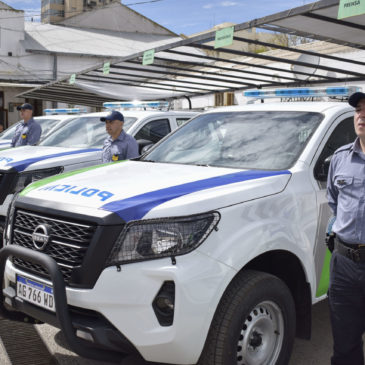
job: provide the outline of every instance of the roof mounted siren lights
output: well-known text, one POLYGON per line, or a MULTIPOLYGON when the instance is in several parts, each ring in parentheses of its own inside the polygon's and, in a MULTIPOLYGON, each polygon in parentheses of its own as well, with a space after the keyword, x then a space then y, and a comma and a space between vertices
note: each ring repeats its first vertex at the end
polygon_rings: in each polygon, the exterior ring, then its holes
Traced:
POLYGON ((80 109, 82 108, 56 108, 54 109, 44 109, 43 111, 45 115, 51 115, 68 114, 76 114, 87 113, 86 108, 80 109))
POLYGON ((352 86, 336 86, 332 87, 314 87, 292 88, 288 88, 265 90, 262 89, 248 90, 244 92, 244 96, 248 98, 262 99, 271 98, 302 98, 327 97, 344 97, 348 98, 352 94, 362 90, 362 87, 352 86))
POLYGON ((169 102, 165 101, 134 101, 130 102, 107 102, 103 103, 103 107, 109 109, 120 109, 124 110, 131 109, 147 110, 154 109, 162 110, 165 109, 165 110, 169 108, 169 102))

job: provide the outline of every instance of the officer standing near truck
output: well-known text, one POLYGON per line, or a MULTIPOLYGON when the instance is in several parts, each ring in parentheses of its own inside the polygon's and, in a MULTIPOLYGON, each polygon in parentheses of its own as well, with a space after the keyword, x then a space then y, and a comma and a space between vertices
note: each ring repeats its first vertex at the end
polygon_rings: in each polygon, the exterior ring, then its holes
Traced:
POLYGON ((365 93, 357 92, 350 96, 349 104, 355 108, 354 126, 357 137, 355 142, 344 146, 336 150, 331 161, 328 178, 328 185, 327 189, 329 204, 336 218, 333 225, 334 239, 334 250, 332 256, 330 270, 329 302, 330 308, 332 330, 334 342, 334 351, 331 360, 331 365, 364 365, 364 360, 362 336, 365 329, 365 93))
POLYGON ((11 147, 14 147, 28 145, 33 145, 37 144, 40 138, 42 130, 40 125, 33 119, 33 109, 32 105, 28 103, 25 103, 17 107, 17 110, 20 111, 20 115, 23 120, 16 128, 14 136, 11 143, 11 147))
POLYGON ((103 148, 103 152, 102 157, 103 163, 134 158, 139 156, 138 149, 138 145, 135 139, 123 130, 124 120, 124 116, 120 112, 116 111, 112 111, 105 117, 100 118, 101 121, 106 123, 106 130, 109 135, 109 137, 105 139, 103 148))

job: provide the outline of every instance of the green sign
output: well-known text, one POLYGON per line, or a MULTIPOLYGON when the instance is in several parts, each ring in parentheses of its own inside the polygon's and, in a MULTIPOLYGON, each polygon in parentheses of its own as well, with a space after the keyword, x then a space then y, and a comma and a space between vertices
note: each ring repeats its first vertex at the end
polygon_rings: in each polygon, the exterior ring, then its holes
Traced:
POLYGON ((234 27, 232 26, 233 27, 224 28, 216 31, 214 48, 218 48, 231 45, 233 42, 234 27))
POLYGON ((354 16, 359 15, 365 14, 365 0, 340 0, 338 11, 338 19, 341 19, 354 16))
POLYGON ((105 62, 103 66, 103 73, 104 75, 108 75, 110 71, 110 62, 105 62))
POLYGON ((154 49, 150 49, 152 50, 145 51, 143 55, 143 63, 141 64, 146 65, 153 64, 154 60, 154 55, 155 51, 154 49))
POLYGON ((74 84, 76 79, 76 74, 72 74, 70 77, 69 82, 69 84, 74 84))

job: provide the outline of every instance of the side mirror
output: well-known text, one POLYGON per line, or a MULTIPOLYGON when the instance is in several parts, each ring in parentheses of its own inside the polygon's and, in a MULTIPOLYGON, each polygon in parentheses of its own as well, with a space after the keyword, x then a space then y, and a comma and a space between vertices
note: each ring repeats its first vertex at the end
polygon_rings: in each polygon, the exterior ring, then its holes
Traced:
POLYGON ((320 181, 324 182, 328 180, 327 179, 330 163, 333 156, 333 154, 329 156, 323 161, 324 162, 318 164, 315 169, 315 178, 320 181))
POLYGON ((142 148, 141 153, 142 154, 146 153, 154 144, 152 143, 148 145, 147 145, 142 148))
POLYGON ((328 174, 328 170, 329 170, 330 163, 333 157, 333 154, 329 156, 324 160, 323 165, 324 168, 327 174, 328 174))
POLYGON ((145 139, 138 139, 137 141, 139 153, 142 154, 145 147, 151 145, 153 145, 153 142, 149 140, 145 139))

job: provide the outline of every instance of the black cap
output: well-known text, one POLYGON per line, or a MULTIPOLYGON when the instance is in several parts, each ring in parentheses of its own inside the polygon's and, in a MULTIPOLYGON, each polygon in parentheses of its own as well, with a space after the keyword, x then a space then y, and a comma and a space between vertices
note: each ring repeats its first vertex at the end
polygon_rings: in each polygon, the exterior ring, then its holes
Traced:
POLYGON ((103 122, 108 121, 118 120, 124 122, 124 118, 122 114, 120 112, 116 111, 112 111, 105 117, 101 117, 100 120, 101 121, 103 122))
POLYGON ((27 109, 29 110, 33 110, 33 109, 32 105, 28 103, 25 103, 20 106, 17 106, 17 110, 19 111, 23 109, 23 110, 27 109))
POLYGON ((365 93, 361 92, 355 92, 349 97, 348 102, 351 106, 356 107, 359 101, 364 98, 365 100, 365 93))

